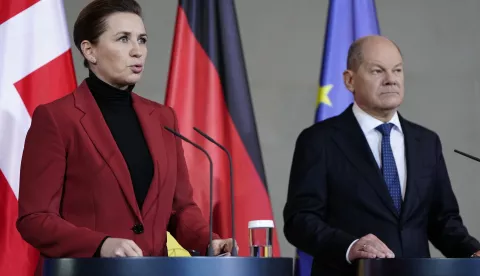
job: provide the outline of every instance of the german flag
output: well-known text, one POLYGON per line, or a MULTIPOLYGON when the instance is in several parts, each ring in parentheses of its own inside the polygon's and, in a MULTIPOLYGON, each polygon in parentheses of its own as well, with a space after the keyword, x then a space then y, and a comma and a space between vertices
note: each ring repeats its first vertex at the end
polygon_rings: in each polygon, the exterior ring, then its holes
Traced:
MULTIPOLYGON (((231 212, 230 175, 228 159, 226 154, 195 131, 192 127, 196 127, 209 135, 229 150, 232 156, 235 203, 235 235, 240 249, 239 256, 248 256, 248 220, 273 220, 273 214, 269 197, 256 126, 236 14, 234 0, 179 0, 165 103, 174 108, 177 114, 180 132, 191 140, 205 148, 210 154, 214 163, 214 195, 213 230, 223 238, 232 237, 231 212)), ((209 161, 199 150, 188 144, 183 144, 191 182, 194 189, 194 198, 204 214, 205 219, 209 222, 209 161)), ((274 230, 273 239, 273 256, 279 256, 280 249, 278 245, 277 235, 274 230)))

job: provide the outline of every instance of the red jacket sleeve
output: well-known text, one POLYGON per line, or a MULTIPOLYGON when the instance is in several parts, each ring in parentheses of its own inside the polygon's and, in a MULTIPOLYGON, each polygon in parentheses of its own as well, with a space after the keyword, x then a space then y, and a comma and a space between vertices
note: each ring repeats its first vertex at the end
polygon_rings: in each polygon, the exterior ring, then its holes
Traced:
MULTIPOLYGON (((177 164, 177 180, 173 204, 174 218, 174 227, 172 234, 185 249, 194 250, 205 256, 209 243, 209 227, 208 222, 204 220, 200 209, 194 201, 193 198, 193 190, 190 182, 181 139, 176 138, 177 164)), ((175 112, 171 107, 173 113, 174 123, 174 128, 178 133, 178 123, 175 112)), ((213 232, 213 239, 220 239, 219 235, 213 232)))
POLYGON ((27 133, 23 153, 20 172, 19 203, 19 216, 17 222, 17 228, 24 240, 40 251, 45 257, 92 257, 101 242, 106 235, 86 228, 77 227, 60 217, 59 211, 66 167, 66 149, 55 120, 48 108, 40 105, 34 112, 30 129, 27 133))

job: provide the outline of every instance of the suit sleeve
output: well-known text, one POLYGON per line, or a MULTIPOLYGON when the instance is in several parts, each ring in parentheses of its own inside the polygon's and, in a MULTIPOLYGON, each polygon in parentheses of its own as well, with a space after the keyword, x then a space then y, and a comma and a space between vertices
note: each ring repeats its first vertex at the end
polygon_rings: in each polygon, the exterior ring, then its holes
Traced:
POLYGON ((430 208, 428 230, 429 238, 433 245, 443 253, 446 257, 457 258, 462 258, 469 257, 474 253, 480 249, 480 243, 474 237, 470 236, 462 221, 460 214, 459 207, 451 185, 442 151, 440 139, 436 135, 436 157, 437 159, 435 167, 433 204, 430 208))
MULTIPOLYGON (((172 214, 170 232, 185 249, 198 251, 202 256, 206 254, 209 243, 209 227, 208 223, 204 218, 200 209, 193 199, 193 190, 190 182, 181 139, 175 138, 176 142, 177 162, 177 180, 173 204, 173 208, 174 214, 172 214)), ((177 118, 174 110, 170 108, 173 114, 175 131, 179 132, 177 118)), ((217 234, 213 233, 213 239, 221 239, 217 234)))
POLYGON ((21 162, 19 196, 19 215, 16 225, 19 232, 24 240, 40 251, 42 255, 49 257, 92 257, 106 235, 83 227, 77 227, 62 218, 59 213, 61 202, 66 165, 66 149, 60 136, 59 130, 54 118, 48 109, 44 106, 39 106, 33 113, 31 126, 27 133, 21 162))
POLYGON ((346 265, 347 261, 345 255, 351 243, 358 238, 343 231, 330 226, 326 221, 328 215, 327 210, 327 202, 332 199, 328 198, 327 169, 328 171, 326 147, 319 136, 313 133, 314 130, 310 128, 303 131, 299 136, 296 143, 291 169, 287 199, 283 214, 284 218, 284 233, 288 241, 294 246, 312 256, 324 259, 328 259, 333 264, 346 265))

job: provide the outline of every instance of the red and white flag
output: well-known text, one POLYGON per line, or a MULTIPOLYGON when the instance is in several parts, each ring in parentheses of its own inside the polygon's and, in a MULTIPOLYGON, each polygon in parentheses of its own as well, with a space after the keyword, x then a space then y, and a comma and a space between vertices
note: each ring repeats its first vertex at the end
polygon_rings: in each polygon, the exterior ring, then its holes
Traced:
POLYGON ((50 102, 73 91, 77 84, 72 59, 68 29, 62 0, 0 0, 0 275, 28 276, 33 275, 38 259, 38 252, 21 239, 15 224, 18 213, 19 172, 25 137, 30 126, 32 113, 39 104, 50 102))

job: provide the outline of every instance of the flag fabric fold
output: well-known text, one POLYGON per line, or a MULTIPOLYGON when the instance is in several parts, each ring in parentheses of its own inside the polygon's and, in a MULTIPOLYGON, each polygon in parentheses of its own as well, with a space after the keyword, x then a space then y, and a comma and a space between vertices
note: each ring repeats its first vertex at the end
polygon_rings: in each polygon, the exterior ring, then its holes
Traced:
MULTIPOLYGON (((176 111, 181 133, 202 146, 211 154, 214 164, 214 216, 213 221, 214 231, 224 238, 232 237, 229 168, 227 155, 192 129, 196 127, 208 134, 229 150, 233 160, 233 178, 235 201, 235 234, 240 249, 239 256, 249 256, 248 227, 248 220, 273 220, 273 216, 262 159, 241 42, 234 1, 230 0, 180 0, 178 6, 165 103, 176 111)), ((194 190, 194 198, 206 218, 209 222, 209 170, 207 158, 197 149, 183 142, 185 156, 189 171, 190 180, 194 190)), ((276 232, 274 232, 273 245, 273 256, 279 256, 279 249, 276 232)))
POLYGON ((39 253, 22 239, 16 228, 16 221, 18 214, 18 197, 20 165, 26 133, 30 126, 32 113, 37 106, 54 100, 71 92, 76 86, 76 82, 63 4, 62 0, 0 0, 0 159, 0 275, 30 276, 34 273, 37 263, 39 253))
MULTIPOLYGON (((315 123, 340 114, 353 102, 353 95, 345 86, 343 80, 343 72, 346 68, 348 49, 352 42, 363 36, 380 34, 380 32, 374 0, 330 0, 328 14, 324 44, 323 55, 317 97, 315 117, 315 123)), ((295 276, 310 276, 313 257, 298 249, 297 250, 295 269, 295 276)))

